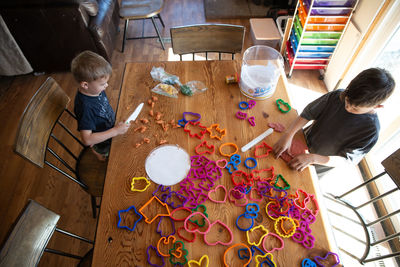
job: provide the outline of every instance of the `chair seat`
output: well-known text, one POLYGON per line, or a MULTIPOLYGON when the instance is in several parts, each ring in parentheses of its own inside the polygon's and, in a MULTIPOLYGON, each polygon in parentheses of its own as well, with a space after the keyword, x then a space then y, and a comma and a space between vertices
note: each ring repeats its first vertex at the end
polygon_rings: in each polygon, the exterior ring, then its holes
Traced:
POLYGON ((82 182, 88 186, 87 192, 92 196, 97 197, 101 197, 103 192, 104 181, 105 179, 107 167, 107 161, 100 161, 96 156, 91 150, 90 148, 84 148, 81 153, 77 165, 77 173, 79 178, 82 182))
POLYGON ((163 0, 122 0, 120 9, 119 14, 121 18, 126 19, 143 19, 150 18, 160 13, 162 9, 163 5, 163 0))

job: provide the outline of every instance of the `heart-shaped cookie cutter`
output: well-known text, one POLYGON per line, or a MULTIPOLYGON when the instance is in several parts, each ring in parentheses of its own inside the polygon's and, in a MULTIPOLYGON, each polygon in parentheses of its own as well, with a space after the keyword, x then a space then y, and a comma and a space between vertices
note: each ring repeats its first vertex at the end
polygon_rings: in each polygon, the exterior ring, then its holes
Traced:
POLYGON ((284 247, 284 242, 282 238, 278 235, 274 233, 270 232, 264 237, 262 244, 263 249, 268 253, 271 253, 278 250, 282 250, 284 247), (277 247, 273 247, 271 250, 267 249, 266 244, 266 242, 269 236, 271 236, 276 239, 280 242, 280 246, 277 247))
POLYGON ((216 203, 225 203, 227 199, 228 193, 226 187, 224 185, 220 184, 221 185, 216 186, 215 189, 210 190, 208 193, 208 199, 213 202, 216 203), (221 187, 224 192, 224 196, 223 200, 217 200, 212 197, 215 194, 217 194, 217 192, 221 187))
POLYGON ((210 227, 210 222, 208 218, 201 212, 194 212, 185 219, 184 223, 184 227, 186 231, 193 233, 205 234, 209 231, 210 227), (193 230, 189 229, 188 225, 188 221, 193 217, 195 216, 198 215, 204 218, 204 219, 208 225, 207 229, 202 231, 202 230, 199 229, 201 228, 197 228, 193 230))
POLYGON ((215 220, 210 226, 209 230, 205 235, 204 233, 203 239, 206 244, 210 246, 214 246, 219 244, 224 245, 230 245, 233 241, 233 233, 231 229, 225 224, 219 220, 215 220), (214 225, 218 225, 218 224, 220 225, 227 230, 230 236, 229 241, 225 242, 218 240, 214 242, 208 242, 207 240, 207 236, 210 232, 211 234, 211 230, 214 225))
POLYGON ((208 255, 203 255, 200 259, 199 261, 191 260, 188 262, 188 266, 190 267, 194 267, 193 263, 194 264, 196 264, 196 266, 201 266, 208 267, 209 265, 209 259, 208 255), (205 261, 204 265, 203 262, 203 261, 205 261))
POLYGON ((336 261, 334 265, 331 266, 334 267, 340 264, 340 260, 338 254, 337 254, 333 252, 328 252, 324 257, 316 256, 315 255, 314 260, 319 266, 324 267, 324 265, 319 261, 322 260, 326 260, 330 255, 334 256, 336 261))

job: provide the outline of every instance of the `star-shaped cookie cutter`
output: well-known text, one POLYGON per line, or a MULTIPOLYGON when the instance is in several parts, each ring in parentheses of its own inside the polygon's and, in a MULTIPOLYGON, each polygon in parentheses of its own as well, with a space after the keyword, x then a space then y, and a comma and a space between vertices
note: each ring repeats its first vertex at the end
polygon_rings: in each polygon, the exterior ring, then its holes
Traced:
POLYGON ((131 206, 127 209, 118 211, 118 215, 119 219, 117 226, 117 227, 122 229, 126 229, 130 231, 133 231, 136 227, 137 223, 142 220, 143 217, 142 214, 138 213, 135 207, 136 206, 131 206), (135 222, 132 228, 129 227, 125 225, 122 225, 122 213, 126 213, 133 209, 136 215, 137 214, 139 217, 139 219, 135 221, 135 222))

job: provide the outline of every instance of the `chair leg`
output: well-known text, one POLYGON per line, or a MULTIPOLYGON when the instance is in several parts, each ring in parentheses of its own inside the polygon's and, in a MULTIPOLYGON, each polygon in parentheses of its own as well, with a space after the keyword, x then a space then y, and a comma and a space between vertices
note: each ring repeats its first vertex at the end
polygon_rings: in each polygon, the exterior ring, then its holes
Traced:
POLYGON ((124 53, 124 50, 126 38, 127 30, 128 32, 129 19, 125 20, 125 25, 123 37, 122 46, 121 52, 124 53))
POLYGON ((155 29, 158 37, 162 46, 162 49, 165 50, 164 44, 161 36, 157 26, 155 22, 155 21, 154 17, 151 17, 152 22, 155 29))
POLYGON ((160 14, 157 15, 163 27, 164 29, 165 27, 165 25, 162 19, 160 14))
POLYGON ((97 207, 96 198, 97 197, 91 196, 91 202, 92 208, 93 218, 96 218, 97 211, 97 207))

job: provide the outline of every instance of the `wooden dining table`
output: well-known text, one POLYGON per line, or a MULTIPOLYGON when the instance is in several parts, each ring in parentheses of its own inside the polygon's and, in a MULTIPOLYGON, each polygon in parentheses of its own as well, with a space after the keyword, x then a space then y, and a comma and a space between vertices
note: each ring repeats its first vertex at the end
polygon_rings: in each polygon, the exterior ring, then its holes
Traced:
MULTIPOLYGON (((134 62, 126 64, 116 117, 117 122, 126 120, 140 102, 146 103, 136 121, 132 124, 129 131, 124 135, 113 138, 108 164, 95 241, 92 266, 149 266, 147 250, 150 245, 156 247, 161 235, 156 231, 161 216, 149 224, 143 219, 137 222, 135 229, 131 231, 117 227, 119 219, 118 212, 133 206, 138 210, 151 198, 158 185, 153 182, 144 192, 131 191, 131 182, 133 177, 146 177, 145 162, 150 152, 162 143, 177 145, 185 150, 191 156, 196 155, 195 147, 205 140, 215 146, 215 153, 203 155, 214 161, 230 158, 220 154, 219 147, 226 143, 235 143, 238 147, 242 162, 237 168, 247 173, 251 172, 242 164, 247 157, 254 157, 254 147, 243 153, 239 149, 269 128, 267 123, 278 122, 287 128, 298 113, 293 109, 286 114, 278 110, 276 100, 281 99, 289 103, 286 77, 281 74, 274 95, 266 100, 258 100, 252 109, 243 110, 239 109, 239 102, 251 100, 240 93, 239 84, 226 84, 225 76, 240 73, 241 61, 192 61, 170 62, 134 62), (159 82, 153 80, 150 74, 153 67, 162 67, 167 72, 178 76, 182 84, 192 81, 202 81, 208 90, 189 96, 179 93, 177 98, 162 96, 151 91, 159 82), (221 140, 210 138, 209 133, 202 139, 191 137, 180 127, 173 126, 183 117, 183 112, 193 112, 201 115, 201 125, 208 127, 213 124, 219 124, 220 129, 226 129, 226 134, 221 140), (239 110, 254 118, 255 126, 251 126, 247 119, 238 119, 235 115, 239 110)), ((239 230, 236 225, 237 218, 245 212, 245 206, 237 206, 228 200, 224 203, 215 203, 207 199, 203 204, 206 208, 210 224, 218 220, 227 226, 232 231, 233 239, 230 245, 217 244, 213 246, 205 244, 203 234, 195 233, 197 239, 193 242, 183 241, 187 254, 187 260, 199 261, 204 254, 209 256, 209 266, 224 266, 224 253, 230 246, 241 243, 247 244, 246 232, 239 230)), ((316 221, 310 225, 315 240, 313 248, 308 249, 288 238, 283 238, 284 247, 271 253, 277 266, 300 266, 304 258, 322 257, 333 248, 326 222, 326 214, 321 210, 316 217, 316 221)), ((298 188, 315 196, 321 207, 321 196, 318 192, 317 179, 312 175, 313 169, 307 168, 301 172, 290 169, 281 158, 276 159, 272 152, 267 157, 256 158, 258 170, 274 167, 274 175, 281 174, 290 186, 288 194, 293 196, 298 188)), ((269 232, 275 233, 274 222, 265 212, 265 207, 270 200, 266 197, 256 204, 261 208, 254 222, 254 227, 261 225, 269 232)), ((178 232, 188 239, 194 235, 184 231, 183 221, 176 221, 173 228, 168 220, 163 220, 164 234, 174 230, 176 240, 184 241, 177 234, 178 232)), ((240 260, 236 251, 246 246, 240 245, 225 254, 227 266, 243 266, 247 259, 240 260)), ((226 242, 230 239, 229 232, 221 226, 206 238, 215 241, 226 242)), ((234 187, 228 170, 223 169, 221 178, 215 182, 213 189, 218 185, 224 185, 228 191, 234 187)), ((131 210, 122 219, 122 224, 133 225, 140 217, 131 210)), ((275 132, 262 140, 271 146, 281 137, 282 133, 275 132)), ((155 214, 165 210, 164 206, 152 202, 148 210, 155 214)), ((162 261, 156 254, 154 250, 150 249, 150 262, 161 265, 162 261)), ((304 142, 304 136, 299 131, 294 138, 304 142)), ((272 241, 265 246, 280 246, 279 241, 272 241)), ((173 266, 168 257, 164 257, 165 266, 173 266)), ((251 239, 258 240, 262 233, 254 233, 251 239)), ((223 200, 223 189, 214 197, 223 200)), ((181 187, 178 183, 170 188, 175 192, 181 187)), ((165 255, 170 248, 167 243, 163 249, 165 255)), ((229 151, 230 147, 226 146, 224 151, 229 151)), ((254 259, 250 266, 256 266, 254 259)), ((239 222, 247 226, 244 220, 239 222)), ((263 249, 261 243, 258 248, 263 249)), ((204 261, 201 266, 206 266, 204 261)))

